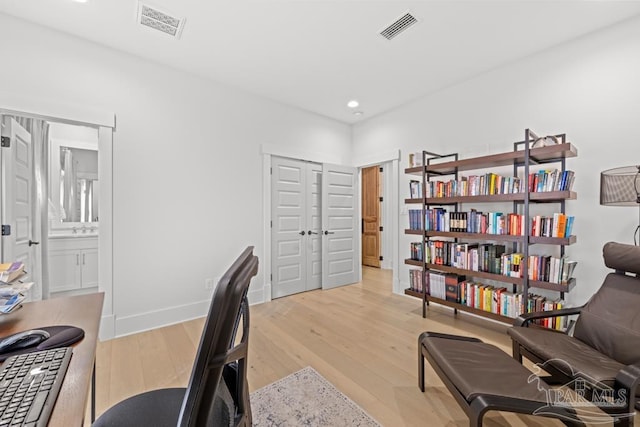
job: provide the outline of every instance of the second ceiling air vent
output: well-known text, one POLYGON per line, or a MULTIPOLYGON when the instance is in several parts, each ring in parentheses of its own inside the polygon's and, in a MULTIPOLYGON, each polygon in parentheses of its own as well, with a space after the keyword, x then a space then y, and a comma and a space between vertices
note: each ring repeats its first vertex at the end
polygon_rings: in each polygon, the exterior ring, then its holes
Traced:
POLYGON ((179 18, 172 16, 168 13, 161 11, 156 8, 146 4, 139 2, 138 7, 138 21, 140 24, 167 34, 179 39, 184 26, 185 18, 179 18))
POLYGON ((418 22, 416 18, 409 13, 407 13, 401 17, 380 32, 380 34, 387 39, 390 40, 392 39, 411 26, 418 22))

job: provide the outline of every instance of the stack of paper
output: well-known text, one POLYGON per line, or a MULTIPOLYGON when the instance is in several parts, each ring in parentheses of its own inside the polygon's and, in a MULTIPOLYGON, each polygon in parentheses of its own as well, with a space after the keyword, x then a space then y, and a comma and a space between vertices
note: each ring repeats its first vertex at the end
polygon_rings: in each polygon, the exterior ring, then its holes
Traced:
POLYGON ((17 280, 24 275, 24 264, 20 261, 16 261, 16 262, 0 264, 0 282, 3 282, 3 284, 7 284, 13 282, 17 280))
POLYGON ((24 270, 24 264, 17 260, 16 262, 0 264, 0 314, 6 314, 11 312, 20 306, 25 297, 26 292, 28 292, 32 286, 33 282, 24 283, 19 280, 26 274, 24 270))
POLYGON ((25 299, 24 295, 18 293, 13 296, 8 298, 0 297, 0 313, 5 314, 12 312, 15 309, 20 306, 21 302, 25 299))

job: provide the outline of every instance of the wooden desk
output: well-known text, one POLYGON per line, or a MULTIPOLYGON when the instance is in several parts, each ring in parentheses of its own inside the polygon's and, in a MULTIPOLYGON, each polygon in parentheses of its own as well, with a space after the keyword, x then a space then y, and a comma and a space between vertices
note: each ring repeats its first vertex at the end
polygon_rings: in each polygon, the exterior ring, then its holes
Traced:
POLYGON ((73 355, 49 422, 48 427, 61 427, 82 426, 84 418, 94 365, 104 294, 98 293, 69 297, 65 297, 26 303, 14 313, 0 316, 0 338, 18 332, 41 327, 59 325, 68 325, 82 328, 85 333, 85 337, 73 346, 73 355))

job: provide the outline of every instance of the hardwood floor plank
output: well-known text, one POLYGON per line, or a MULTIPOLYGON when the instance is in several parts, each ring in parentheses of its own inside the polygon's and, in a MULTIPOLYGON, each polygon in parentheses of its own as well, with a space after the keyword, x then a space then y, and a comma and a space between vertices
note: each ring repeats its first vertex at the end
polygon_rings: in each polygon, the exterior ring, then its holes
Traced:
MULTIPOLYGON (((426 320, 421 317, 420 300, 391 293, 391 272, 374 268, 364 268, 362 283, 325 291, 317 290, 278 299, 251 307, 251 324, 249 346, 249 389, 253 391, 307 366, 311 366, 385 426, 468 426, 467 418, 430 366, 426 365, 427 392, 421 393, 417 384, 417 340, 420 333, 427 330, 473 336, 498 346, 510 355, 511 345, 504 324, 494 323, 464 314, 455 316, 450 309, 431 304, 426 320)), ((98 414, 129 395, 159 387, 186 386, 204 323, 203 318, 98 344, 97 387, 98 414)), ((485 421, 486 427, 561 426, 558 421, 512 414, 489 413, 485 421)))

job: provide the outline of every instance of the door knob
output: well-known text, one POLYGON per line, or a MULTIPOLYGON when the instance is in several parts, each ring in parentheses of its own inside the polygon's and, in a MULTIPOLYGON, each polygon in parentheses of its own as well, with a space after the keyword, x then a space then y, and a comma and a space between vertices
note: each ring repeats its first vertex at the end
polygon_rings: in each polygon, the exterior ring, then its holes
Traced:
POLYGON ((325 230, 324 233, 324 235, 334 234, 336 233, 325 230))
POLYGON ((315 234, 319 234, 316 232, 314 232, 310 230, 308 232, 309 235, 315 234))
POLYGON ((303 236, 305 235, 305 231, 303 230, 304 231, 300 231, 299 234, 303 236))
POLYGON ((37 245, 41 243, 39 242, 30 240, 29 239, 28 244, 29 247, 33 245, 37 245))

